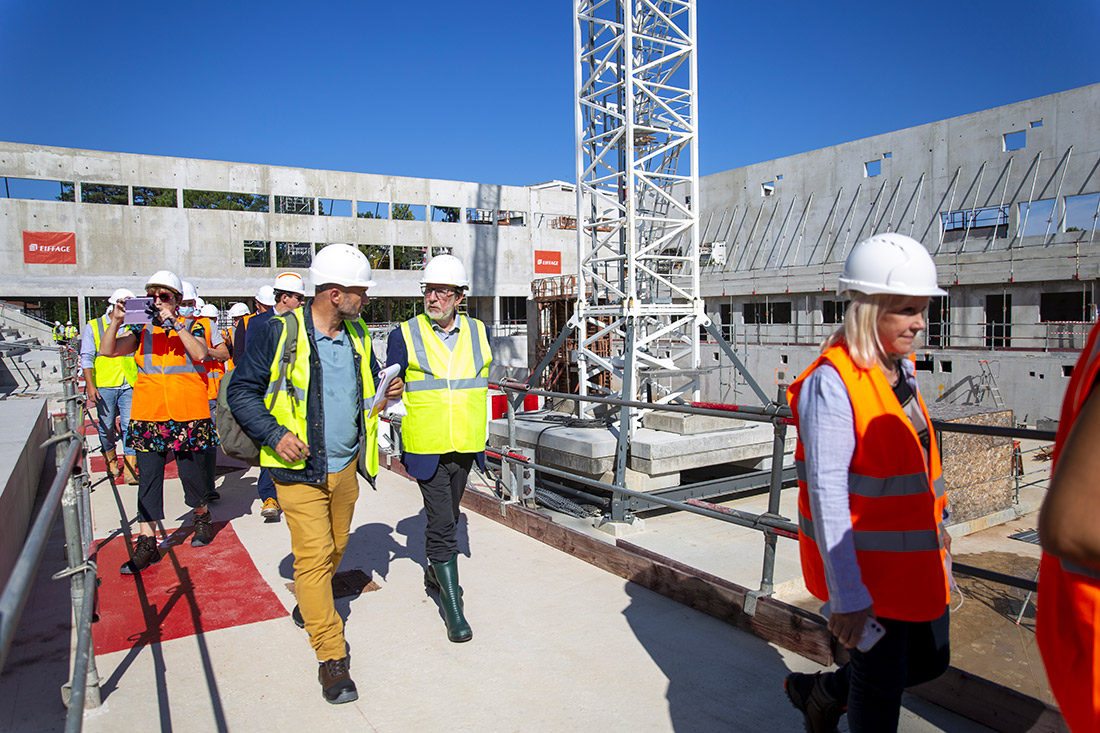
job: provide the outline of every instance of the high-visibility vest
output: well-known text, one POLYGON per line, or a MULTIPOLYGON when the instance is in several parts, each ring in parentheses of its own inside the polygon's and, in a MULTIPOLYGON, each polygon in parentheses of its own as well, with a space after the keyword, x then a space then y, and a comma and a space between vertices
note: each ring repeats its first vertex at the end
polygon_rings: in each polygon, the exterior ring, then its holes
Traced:
MULTIPOLYGON (((1100 592, 1100 569, 1084 566, 1042 553, 1038 589, 1036 635, 1052 692, 1070 729, 1074 731, 1100 731, 1100 592)), ((1090 394, 1100 370, 1100 322, 1092 328, 1085 347, 1073 369, 1063 402, 1053 454, 1052 475, 1074 422, 1090 394)))
POLYGON ((235 366, 232 356, 233 352, 233 340, 232 327, 223 331, 222 332, 222 337, 229 353, 229 357, 222 365, 222 376, 232 370, 235 366))
POLYGON ((78 331, 76 327, 72 325, 66 325, 64 331, 64 335, 65 339, 73 339, 78 335, 78 331))
POLYGON ((408 356, 403 401, 408 414, 402 418, 401 428, 404 450, 416 454, 477 453, 485 450, 487 426, 488 368, 492 358, 484 323, 463 315, 455 315, 459 320, 459 334, 453 350, 447 348, 434 330, 430 319, 422 314, 400 325, 408 356))
MULTIPOLYGON (((207 386, 208 400, 216 400, 221 379, 225 370, 222 362, 212 358, 202 362, 205 372, 204 376, 207 386)), ((204 339, 208 350, 213 348, 211 332, 214 326, 209 318, 203 317, 196 317, 191 327, 192 335, 198 326, 203 328, 204 339)))
POLYGON ((53 341, 57 343, 61 342, 64 337, 64 328, 59 325, 53 328, 52 331, 53 341))
MULTIPOLYGON (((823 353, 788 389, 788 399, 798 425, 798 396, 804 381, 825 360, 837 370, 846 386, 852 404, 856 443, 849 469, 849 499, 855 548, 862 580, 871 595, 875 614, 890 619, 916 622, 931 621, 943 615, 951 597, 945 568, 942 517, 946 500, 937 443, 923 398, 915 396, 929 428, 930 443, 927 463, 916 431, 879 367, 864 369, 855 364, 842 343, 823 353)), ((800 435, 795 452, 799 489, 799 538, 801 562, 808 590, 823 601, 829 598, 821 552, 815 540, 804 461, 806 456, 800 435)))
POLYGON ((91 324, 97 354, 94 361, 94 376, 96 388, 116 388, 126 384, 133 386, 137 375, 137 366, 133 358, 129 356, 113 357, 106 357, 98 354, 103 333, 107 330, 110 320, 106 315, 94 320, 91 324))
MULTIPOLYGON (((293 316, 298 322, 295 360, 290 366, 283 388, 276 392, 288 331, 284 325, 272 360, 268 389, 264 399, 273 417, 304 442, 308 442, 308 404, 311 373, 310 366, 310 344, 304 321, 303 309, 297 308, 287 314, 271 319, 284 321, 293 316)), ((360 453, 358 459, 361 470, 372 476, 377 475, 379 463, 377 442, 378 418, 369 416, 375 392, 374 381, 370 371, 371 353, 371 340, 365 322, 358 320, 342 322, 350 336, 354 352, 358 354, 362 389, 360 425, 361 435, 360 453)), ((270 468, 277 467, 292 470, 304 470, 306 461, 287 462, 272 447, 262 445, 260 457, 261 466, 270 468)))
POLYGON ((204 367, 190 359, 178 333, 147 324, 139 334, 139 344, 134 356, 138 372, 133 392, 131 419, 163 422, 168 420, 183 422, 210 418, 204 367))

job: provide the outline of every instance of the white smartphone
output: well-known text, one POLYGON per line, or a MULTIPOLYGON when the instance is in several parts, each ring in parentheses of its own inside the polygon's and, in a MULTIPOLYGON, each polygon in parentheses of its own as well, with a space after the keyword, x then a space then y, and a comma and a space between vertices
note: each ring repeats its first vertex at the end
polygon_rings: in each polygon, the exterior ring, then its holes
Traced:
MULTIPOLYGON (((862 634, 856 648, 865 653, 869 651, 885 634, 885 628, 873 617, 868 616, 862 634)), ((827 621, 830 617, 830 605, 827 601, 821 608, 820 613, 827 621)))

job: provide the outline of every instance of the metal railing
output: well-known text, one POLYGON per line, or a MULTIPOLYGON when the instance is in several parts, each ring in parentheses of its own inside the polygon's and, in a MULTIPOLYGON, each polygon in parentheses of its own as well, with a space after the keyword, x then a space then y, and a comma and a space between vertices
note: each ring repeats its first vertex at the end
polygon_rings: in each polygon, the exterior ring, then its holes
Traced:
POLYGON ((92 535, 88 474, 85 468, 84 440, 80 429, 84 418, 82 399, 76 388, 79 372, 77 351, 67 345, 59 349, 62 367, 65 411, 62 430, 42 445, 57 445, 57 473, 31 526, 7 584, 0 596, 0 673, 3 669, 59 509, 62 513, 66 544, 67 567, 52 576, 55 581, 68 578, 77 634, 70 680, 62 689, 63 701, 68 707, 65 731, 73 732, 82 730, 84 708, 96 708, 101 704, 99 682, 93 651, 91 627, 96 603, 97 567, 90 555, 92 535))
MULTIPOLYGON (((794 423, 791 408, 774 403, 764 406, 741 405, 663 404, 589 395, 585 396, 535 389, 521 383, 503 381, 490 384, 491 388, 523 396, 536 395, 555 400, 570 401, 580 400, 643 411, 660 411, 703 416, 731 418, 752 422, 769 423, 773 426, 771 462, 767 484, 769 498, 767 511, 759 514, 717 505, 693 498, 681 501, 652 492, 641 492, 536 463, 533 452, 520 449, 517 442, 515 406, 521 401, 518 397, 506 400, 506 415, 508 427, 507 446, 501 451, 487 451, 501 462, 502 474, 499 484, 510 502, 534 500, 533 475, 525 479, 524 473, 542 474, 606 492, 611 495, 604 521, 628 521, 632 518, 621 510, 624 497, 639 499, 654 504, 727 522, 761 532, 765 542, 759 590, 748 592, 744 611, 754 616, 756 599, 773 593, 776 538, 798 539, 798 525, 779 514, 781 494, 785 484, 790 484, 790 469, 783 469, 787 428, 794 423), (514 470, 503 470, 510 465, 514 470)), ((932 426, 938 433, 949 432, 1053 441, 1056 433, 1051 431, 945 422, 933 420, 932 426)), ((1036 581, 955 562, 951 567, 955 572, 1026 590, 1034 590, 1036 581)), ((586 493, 582 498, 599 499, 586 493)))

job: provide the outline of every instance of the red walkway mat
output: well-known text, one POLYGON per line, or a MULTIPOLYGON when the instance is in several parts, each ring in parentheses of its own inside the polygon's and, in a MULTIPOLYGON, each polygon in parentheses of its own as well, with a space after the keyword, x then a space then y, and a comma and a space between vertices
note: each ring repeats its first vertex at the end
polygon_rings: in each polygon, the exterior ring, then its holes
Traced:
POLYGON ((123 536, 114 538, 99 546, 97 561, 102 581, 99 591, 99 621, 92 626, 96 654, 103 654, 230 627, 288 616, 272 589, 260 575, 251 558, 228 523, 215 523, 216 537, 210 545, 202 548, 191 548, 189 528, 183 542, 162 550, 163 559, 139 575, 123 576, 117 570, 129 557, 123 536))

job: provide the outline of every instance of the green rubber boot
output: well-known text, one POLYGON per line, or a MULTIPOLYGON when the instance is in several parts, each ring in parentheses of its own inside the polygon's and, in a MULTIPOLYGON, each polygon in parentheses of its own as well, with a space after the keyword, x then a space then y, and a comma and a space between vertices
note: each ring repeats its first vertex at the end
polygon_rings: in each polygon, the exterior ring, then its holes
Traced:
POLYGON ((457 566, 457 554, 445 563, 430 563, 439 584, 439 591, 440 603, 443 612, 449 640, 456 643, 466 642, 472 639, 472 631, 464 616, 457 566))

